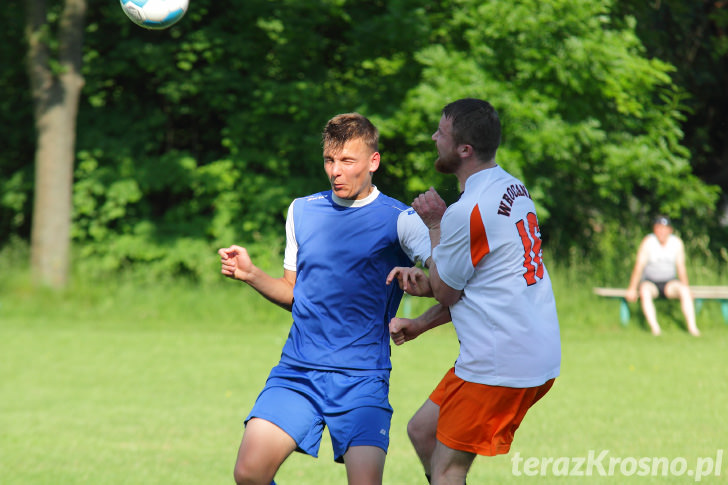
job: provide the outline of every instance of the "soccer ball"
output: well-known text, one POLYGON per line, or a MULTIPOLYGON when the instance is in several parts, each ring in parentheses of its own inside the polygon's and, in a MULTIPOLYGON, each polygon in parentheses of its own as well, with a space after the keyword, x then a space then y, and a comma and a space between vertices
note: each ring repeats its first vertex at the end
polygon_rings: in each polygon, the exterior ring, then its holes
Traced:
POLYGON ((158 30, 168 28, 180 20, 186 13, 188 6, 189 0, 120 0, 121 7, 126 15, 136 24, 144 28, 158 30))

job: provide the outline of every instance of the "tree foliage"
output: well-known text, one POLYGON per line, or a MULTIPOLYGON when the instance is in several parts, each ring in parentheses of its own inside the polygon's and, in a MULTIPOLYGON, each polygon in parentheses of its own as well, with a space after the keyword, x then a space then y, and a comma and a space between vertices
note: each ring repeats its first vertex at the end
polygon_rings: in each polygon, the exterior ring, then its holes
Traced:
POLYGON ((676 66, 672 76, 676 83, 684 87, 691 95, 684 101, 688 108, 684 125, 685 137, 684 143, 691 149, 694 172, 710 183, 719 185, 725 190, 728 186, 728 139, 724 136, 728 122, 728 90, 724 89, 728 82, 728 3, 717 0, 704 0, 688 2, 677 0, 663 0, 652 2, 629 0, 618 0, 616 15, 630 15, 638 19, 636 31, 645 44, 647 55, 660 58, 676 66))
MULTIPOLYGON (((153 272, 205 275, 212 247, 238 242, 278 251, 282 240, 285 211, 292 198, 329 188, 322 169, 320 131, 331 115, 359 110, 381 127, 383 163, 374 181, 385 192, 406 201, 433 184, 452 201, 458 196, 453 180, 433 172, 434 145, 430 138, 445 103, 463 96, 483 97, 497 106, 505 127, 498 162, 525 181, 538 205, 544 234, 559 254, 587 254, 609 261, 634 245, 653 212, 662 211, 678 219, 683 231, 697 233, 713 214, 717 190, 692 175, 689 151, 682 145, 685 93, 673 80, 671 64, 646 56, 632 17, 616 14, 610 1, 522 0, 511 2, 380 0, 271 1, 192 0, 186 18, 168 31, 144 31, 127 20, 116 2, 88 0, 83 70, 85 82, 79 122, 74 193, 74 237, 81 259, 109 272, 142 263, 153 272)), ((10 152, 1 154, 0 234, 27 236, 29 177, 27 165, 28 127, 18 122, 10 152)), ((0 116, 28 120, 21 101, 2 100, 0 116)), ((0 74, 0 85, 23 84, 23 73, 12 67, 0 74)))
POLYGON ((0 44, 0 91, 5 94, 0 97, 0 125, 4 127, 0 138, 2 145, 0 152, 0 245, 5 243, 14 235, 29 236, 32 199, 32 164, 34 149, 33 137, 34 133, 31 93, 23 56, 27 49, 24 40, 24 27, 23 6, 16 2, 12 2, 5 8, 0 9, 0 36, 3 40, 0 44))
MULTIPOLYGON (((460 8, 443 29, 454 34, 418 52, 417 58, 424 67, 421 83, 410 92, 401 112, 401 118, 411 118, 413 113, 434 127, 438 107, 451 98, 474 96, 490 100, 500 111, 504 124, 504 141, 497 160, 526 182, 537 202, 551 242, 562 248, 575 245, 583 251, 602 250, 600 233, 615 231, 631 239, 643 231, 647 220, 658 211, 685 219, 685 223, 698 222, 698 216, 707 216, 715 200, 715 192, 691 174, 688 151, 680 145, 683 93, 670 79, 671 65, 642 57, 643 49, 630 25, 618 26, 610 20, 608 3, 584 1, 523 1, 513 4, 502 2, 452 2, 460 8)), ((427 128, 407 126, 407 130, 422 132, 427 128)))

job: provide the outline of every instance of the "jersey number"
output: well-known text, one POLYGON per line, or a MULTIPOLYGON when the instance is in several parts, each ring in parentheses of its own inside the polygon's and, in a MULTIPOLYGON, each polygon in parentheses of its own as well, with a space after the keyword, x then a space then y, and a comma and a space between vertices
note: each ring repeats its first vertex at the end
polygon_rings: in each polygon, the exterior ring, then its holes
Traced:
POLYGON ((526 270, 523 276, 529 286, 536 284, 539 280, 543 278, 544 268, 542 260, 541 238, 537 218, 535 213, 528 213, 525 221, 521 218, 516 224, 524 249, 524 260, 523 265, 526 270))

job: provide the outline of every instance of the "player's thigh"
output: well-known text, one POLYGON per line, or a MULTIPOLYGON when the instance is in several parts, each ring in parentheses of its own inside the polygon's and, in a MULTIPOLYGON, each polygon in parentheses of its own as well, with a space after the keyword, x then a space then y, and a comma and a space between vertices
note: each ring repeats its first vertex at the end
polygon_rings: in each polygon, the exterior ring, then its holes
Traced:
POLYGON ((346 468, 348 481, 348 485, 378 485, 382 483, 383 474, 386 455, 385 451, 381 448, 377 446, 351 446, 344 455, 344 461, 346 468))
POLYGON ((293 438, 279 427, 271 422, 260 418, 252 418, 247 423, 238 453, 235 470, 236 475, 244 474, 248 476, 259 476, 272 478, 279 467, 292 452, 296 449, 297 445, 293 438))
POLYGON ((659 295, 659 290, 656 284, 651 281, 644 280, 640 283, 639 290, 640 296, 648 296, 655 300, 659 295))
POLYGON ((408 423, 407 430, 410 438, 416 446, 416 441, 426 440, 431 442, 431 447, 434 448, 434 444, 441 407, 448 394, 448 387, 455 371, 454 367, 451 367, 445 374, 428 398, 412 417, 408 423))

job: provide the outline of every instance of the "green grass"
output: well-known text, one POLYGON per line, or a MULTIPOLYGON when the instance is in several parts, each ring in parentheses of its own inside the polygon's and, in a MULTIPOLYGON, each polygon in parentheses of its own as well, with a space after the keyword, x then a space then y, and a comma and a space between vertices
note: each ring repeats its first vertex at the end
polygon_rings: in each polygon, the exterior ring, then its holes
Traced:
MULTIPOLYGON (((291 316, 236 282, 194 287, 182 284, 138 288, 128 284, 79 285, 63 293, 36 291, 22 281, 5 281, 0 288, 0 480, 5 485, 66 484, 232 484, 232 467, 242 431, 242 421, 278 357, 288 330, 291 316)), ((691 483, 691 476, 623 476, 561 477, 548 465, 544 476, 514 476, 512 457, 578 458, 608 450, 610 458, 647 457, 685 458, 690 469, 700 457, 715 457, 718 450, 726 450, 719 476, 704 477, 702 483, 728 483, 728 325, 724 324, 717 304, 706 303, 697 320, 704 337, 695 340, 684 331, 679 311, 668 303, 659 307, 664 335, 657 339, 645 331, 636 305, 629 327, 621 327, 617 302, 591 296, 591 286, 563 279, 555 288, 562 328, 563 352, 562 375, 551 392, 527 416, 519 430, 511 454, 495 458, 477 457, 468 483, 661 483, 691 483)), ((395 409, 384 483, 407 485, 424 483, 421 468, 404 432, 407 421, 457 356, 457 341, 451 327, 445 325, 402 347, 394 347, 391 400, 395 409)), ((345 484, 345 467, 334 463, 326 434, 317 460, 296 453, 285 463, 276 479, 280 485, 345 484)), ((411 311, 419 311, 428 303, 416 300, 411 311)))

